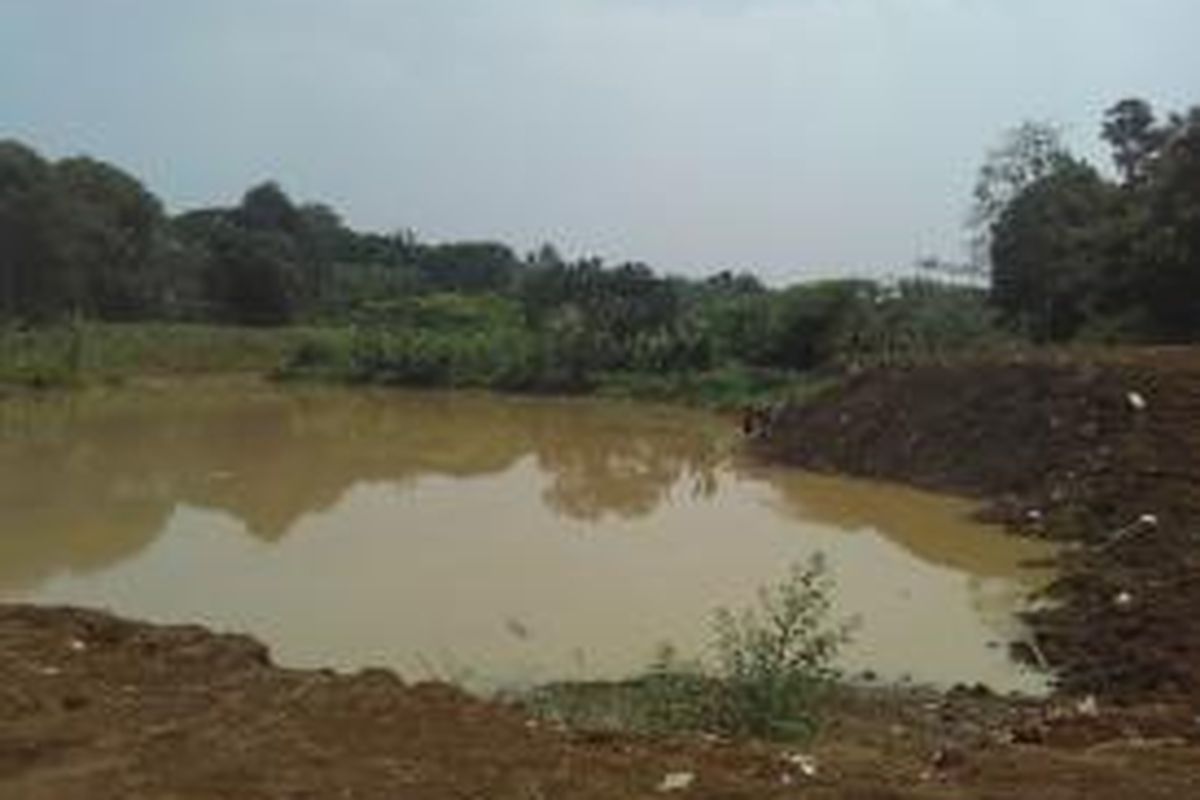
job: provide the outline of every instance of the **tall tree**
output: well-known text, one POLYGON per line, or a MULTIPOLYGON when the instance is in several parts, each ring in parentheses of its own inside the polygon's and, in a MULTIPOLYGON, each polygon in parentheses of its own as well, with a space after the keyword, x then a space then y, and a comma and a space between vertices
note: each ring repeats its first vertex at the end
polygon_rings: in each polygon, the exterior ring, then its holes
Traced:
POLYGON ((1001 145, 990 151, 979 171, 973 191, 973 204, 968 223, 976 273, 987 274, 993 229, 1008 206, 1025 188, 1052 173, 1071 158, 1056 127, 1046 123, 1028 121, 1007 132, 1001 145))
POLYGON ((162 228, 163 214, 159 202, 135 178, 108 164, 88 158, 70 158, 51 164, 27 147, 14 142, 0 143, 0 313, 40 320, 74 312, 110 318, 129 318, 160 314, 163 280, 155 269, 154 249, 162 228))
POLYGON ((164 287, 163 276, 156 274, 154 251, 165 218, 160 203, 137 179, 111 165, 85 157, 64 159, 55 165, 53 179, 62 214, 59 235, 61 256, 79 276, 83 296, 76 299, 78 308, 105 319, 127 319, 154 315, 160 312, 164 287))
POLYGON ((1144 272, 1145 294, 1156 338, 1174 341, 1191 341, 1200 335, 1200 107, 1195 107, 1187 115, 1175 117, 1164 131, 1161 148, 1148 172, 1144 191, 1145 225, 1136 250, 1137 261, 1144 272))
POLYGON ((1091 166, 1079 161, 1067 160, 1026 187, 1008 203, 992 228, 991 256, 992 272, 992 299, 1007 321, 1039 341, 1061 341, 1072 337, 1088 318, 1102 274, 1107 228, 1115 207, 1115 191, 1091 166))
POLYGON ((1126 185, 1132 185, 1145 177, 1149 161, 1163 141, 1163 131, 1157 127, 1155 115, 1150 104, 1140 98, 1127 98, 1116 103, 1105 112, 1102 135, 1112 148, 1112 157, 1126 185))
POLYGON ((46 263, 48 242, 43 234, 39 210, 48 200, 50 165, 33 149, 13 140, 1 140, 0 145, 0 317, 28 316, 35 306, 42 307, 49 299, 48 290, 42 287, 47 277, 42 271, 46 263))
POLYGON ((238 224, 248 229, 254 230, 279 232, 294 236, 302 230, 301 213, 277 182, 269 181, 253 187, 246 192, 239 207, 235 213, 238 224))

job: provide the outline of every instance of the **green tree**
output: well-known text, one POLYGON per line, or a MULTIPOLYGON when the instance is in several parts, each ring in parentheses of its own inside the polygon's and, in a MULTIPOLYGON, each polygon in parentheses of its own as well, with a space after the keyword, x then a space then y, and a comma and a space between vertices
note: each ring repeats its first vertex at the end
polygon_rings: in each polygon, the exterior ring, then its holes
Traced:
POLYGON ((267 231, 281 233, 291 236, 297 236, 302 231, 302 218, 299 210, 279 185, 272 180, 252 187, 245 193, 235 215, 237 224, 249 230, 267 231))
POLYGON ((240 215, 227 209, 207 209, 187 213, 175 221, 175 226, 183 241, 203 252, 202 282, 205 300, 213 316, 230 321, 251 324, 283 324, 296 316, 301 280, 301 255, 293 238, 283 230, 268 228, 251 229, 244 226, 240 215))
POLYGON ((247 231, 234 228, 223 233, 214 243, 215 268, 211 274, 211 293, 220 299, 231 320, 243 323, 274 325, 291 321, 296 316, 300 282, 300 260, 293 241, 284 234, 266 231, 247 231))
POLYGON ((165 278, 156 272, 155 248, 162 231, 164 216, 160 203, 137 179, 108 164, 87 157, 64 159, 55 165, 53 175, 61 225, 58 234, 60 256, 75 279, 71 282, 80 295, 71 299, 76 308, 105 319, 128 319, 152 316, 161 313, 165 278))
POLYGON ((33 149, 13 140, 2 140, 0 144, 0 317, 36 316, 50 308, 53 293, 47 265, 49 254, 48 231, 44 222, 44 210, 50 199, 49 179, 50 165, 33 149))
POLYGON ((430 290, 437 291, 483 292, 510 291, 520 263, 511 249, 504 245, 491 242, 462 242, 434 246, 424 249, 417 258, 417 266, 423 282, 430 290))
POLYGON ((808 370, 833 363, 845 348, 847 333, 864 328, 861 318, 874 306, 878 289, 872 282, 860 280, 839 280, 797 285, 781 291, 772 301, 769 320, 769 347, 767 357, 771 366, 800 370, 808 370))
POLYGON ((1174 118, 1163 134, 1163 144, 1148 172, 1141 197, 1145 208, 1143 229, 1133 252, 1139 267, 1144 298, 1154 338, 1171 341, 1191 341, 1200 335, 1200 107, 1195 107, 1187 115, 1174 118))
POLYGON ((1113 159, 1126 185, 1131 185, 1144 178, 1150 161, 1163 142, 1163 131, 1157 127, 1154 111, 1147 101, 1137 98, 1127 98, 1116 103, 1105 112, 1102 135, 1112 148, 1113 159))
POLYGON ((30 148, 15 142, 0 143, 0 310, 6 315, 38 320, 78 313, 111 318, 142 317, 160 313, 164 278, 156 270, 155 249, 164 221, 159 202, 133 177, 110 165, 86 157, 70 158, 51 165, 30 148))
POLYGON ((994 228, 1008 205, 1029 186, 1056 171, 1071 158, 1056 128, 1046 123, 1028 121, 1007 132, 1001 145, 990 151, 979 171, 973 191, 973 203, 968 225, 971 235, 974 260, 977 274, 986 274, 991 253, 991 241, 994 228))
POLYGON ((1063 159, 1051 173, 1044 174, 1011 199, 991 229, 992 300, 1010 325, 1032 336, 1037 341, 1064 341, 1074 336, 1089 318, 1104 271, 1108 230, 1116 205, 1115 190, 1090 166, 1072 159, 1063 159))

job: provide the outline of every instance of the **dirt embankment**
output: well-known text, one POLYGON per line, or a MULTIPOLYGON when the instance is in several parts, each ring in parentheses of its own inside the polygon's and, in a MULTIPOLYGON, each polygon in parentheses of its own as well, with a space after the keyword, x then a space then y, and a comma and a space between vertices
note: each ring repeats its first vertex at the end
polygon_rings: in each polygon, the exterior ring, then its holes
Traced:
POLYGON ((803 406, 784 409, 759 445, 766 456, 804 467, 908 482, 930 488, 970 494, 990 501, 985 513, 1024 531, 1074 543, 1062 558, 1062 577, 1051 593, 1060 605, 1031 614, 1039 652, 1058 671, 1063 689, 1123 698, 1200 697, 1200 349, 1181 348, 1093 353, 1059 353, 1003 361, 868 372, 803 406))
POLYGON ((527 800, 593 798, 903 798, 1020 797, 1065 798, 1189 798, 1200 783, 1200 735, 1188 718, 1149 709, 1082 710, 1071 704, 1024 704, 976 695, 850 694, 837 702, 825 733, 800 754, 794 747, 696 737, 653 740, 624 734, 572 732, 528 716, 521 709, 475 699, 445 685, 407 685, 386 671, 367 671, 352 675, 282 669, 270 663, 265 647, 245 637, 217 635, 198 627, 162 627, 130 622, 92 611, 0 605, 0 797, 27 800, 140 800, 152 798, 368 798, 527 800))

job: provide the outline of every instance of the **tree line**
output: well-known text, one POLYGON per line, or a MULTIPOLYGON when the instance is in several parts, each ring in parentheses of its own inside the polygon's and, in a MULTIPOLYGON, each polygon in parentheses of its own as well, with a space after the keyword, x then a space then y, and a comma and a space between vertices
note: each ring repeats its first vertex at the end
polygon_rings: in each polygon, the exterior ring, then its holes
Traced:
POLYGON ((315 324, 336 330, 296 352, 292 367, 400 383, 468 383, 520 388, 582 388, 609 372, 672 373, 710 370, 732 365, 765 370, 809 370, 825 366, 926 357, 1013 340, 1193 341, 1200 331, 1200 108, 1160 119, 1147 102, 1130 98, 1107 110, 1100 128, 1116 166, 1112 177, 1068 152, 1052 127, 1026 123, 985 159, 976 188, 973 219, 983 281, 946 280, 961 269, 930 261, 921 275, 901 281, 833 280, 769 289, 750 273, 727 271, 700 279, 665 276, 640 263, 607 265, 595 258, 565 259, 550 244, 524 256, 497 242, 424 243, 410 232, 377 233, 352 230, 328 205, 296 202, 275 182, 253 186, 236 204, 171 214, 135 177, 110 164, 83 156, 51 161, 20 141, 0 141, 0 324, 28 327, 66 318, 115 321, 172 320, 262 325, 315 324))

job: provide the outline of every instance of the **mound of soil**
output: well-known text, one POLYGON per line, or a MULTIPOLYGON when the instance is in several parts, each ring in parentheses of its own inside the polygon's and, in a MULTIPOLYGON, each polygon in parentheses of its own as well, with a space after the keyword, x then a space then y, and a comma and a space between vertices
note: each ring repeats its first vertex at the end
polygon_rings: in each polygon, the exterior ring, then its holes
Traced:
POLYGON ((989 500, 985 514, 1026 532, 1075 542, 1062 560, 1063 577, 1050 591, 1058 605, 1030 614, 1039 651, 1057 671, 1064 689, 1122 697, 1200 696, 1200 424, 1200 349, 1181 348, 1068 353, 864 373, 808 403, 783 409, 756 446, 767 457, 803 467, 894 480, 989 500))
POLYGON ((271 664, 266 648, 249 638, 215 634, 198 627, 158 627, 82 610, 0 606, 0 797, 41 800, 177 798, 374 798, 523 800, 593 798, 654 798, 672 794, 690 798, 947 798, 951 797, 1178 798, 1192 796, 1200 775, 1200 745, 1190 720, 1157 708, 1130 710, 1016 704, 973 692, 923 696, 854 693, 839 701, 824 735, 800 756, 796 748, 695 737, 656 741, 616 732, 575 732, 528 715, 518 707, 479 700, 442 684, 407 685, 387 671, 367 671, 352 675, 282 669, 271 664))

